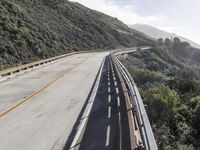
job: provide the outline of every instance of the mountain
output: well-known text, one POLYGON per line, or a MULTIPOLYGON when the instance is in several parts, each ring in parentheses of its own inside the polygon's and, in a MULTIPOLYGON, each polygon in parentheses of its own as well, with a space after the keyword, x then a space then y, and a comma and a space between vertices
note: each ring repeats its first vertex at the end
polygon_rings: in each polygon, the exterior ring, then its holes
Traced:
POLYGON ((144 45, 151 45, 153 41, 147 38, 144 34, 132 29, 117 19, 88 8, 78 3, 67 1, 69 0, 33 0, 29 1, 25 0, 1 0, 0 3, 0 70, 9 67, 18 65, 53 56, 73 51, 97 49, 108 49, 122 47, 128 47, 144 45))
POLYGON ((177 35, 176 34, 167 32, 151 26, 143 24, 134 24, 136 25, 132 25, 131 27, 136 30, 140 31, 151 37, 155 39, 161 38, 165 39, 166 38, 171 38, 169 39, 176 37, 178 37, 181 41, 185 41, 191 44, 191 46, 195 47, 196 48, 200 48, 200 44, 198 44, 188 39, 181 36, 177 35))

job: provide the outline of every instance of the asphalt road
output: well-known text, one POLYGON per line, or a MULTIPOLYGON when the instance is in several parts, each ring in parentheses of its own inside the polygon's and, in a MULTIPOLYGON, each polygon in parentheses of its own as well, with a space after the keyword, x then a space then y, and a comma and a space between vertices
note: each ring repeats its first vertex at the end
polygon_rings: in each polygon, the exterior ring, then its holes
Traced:
POLYGON ((130 147, 130 143, 128 121, 128 116, 127 116, 125 100, 122 88, 116 71, 113 66, 112 62, 111 62, 109 57, 107 57, 104 65, 100 82, 99 86, 89 118, 85 132, 82 140, 80 143, 80 150, 127 150, 131 149, 130 147))
POLYGON ((24 74, 12 79, 0 83, 0 149, 5 150, 57 150, 63 149, 70 133, 83 106, 91 89, 91 88, 99 70, 101 64, 104 57, 108 55, 108 51, 103 53, 89 53, 79 54, 71 56, 47 66, 39 68, 31 72, 24 74))

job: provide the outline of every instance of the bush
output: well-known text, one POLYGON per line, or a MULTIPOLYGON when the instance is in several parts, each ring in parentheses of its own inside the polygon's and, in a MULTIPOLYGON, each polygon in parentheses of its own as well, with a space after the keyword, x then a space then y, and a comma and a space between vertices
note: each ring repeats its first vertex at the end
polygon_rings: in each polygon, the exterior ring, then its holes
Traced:
POLYGON ((145 98, 145 102, 148 106, 148 111, 149 117, 152 123, 165 122, 168 124, 176 109, 177 101, 178 103, 179 98, 178 94, 173 90, 172 90, 167 86, 163 84, 157 88, 153 88, 146 91, 144 96, 145 98))
POLYGON ((154 84, 161 83, 167 80, 169 80, 169 78, 165 75, 160 72, 152 71, 151 71, 147 69, 143 69, 134 67, 135 68, 130 69, 131 74, 133 74, 133 77, 135 81, 139 86, 141 85, 154 84))

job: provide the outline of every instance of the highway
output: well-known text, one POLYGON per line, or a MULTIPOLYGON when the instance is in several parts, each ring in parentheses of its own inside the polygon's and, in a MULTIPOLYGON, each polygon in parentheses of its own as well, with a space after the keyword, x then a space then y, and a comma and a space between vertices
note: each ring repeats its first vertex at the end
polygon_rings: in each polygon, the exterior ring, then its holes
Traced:
POLYGON ((104 150, 102 149, 111 150, 118 150, 116 149, 129 150, 130 148, 130 141, 129 134, 128 119, 126 111, 126 107, 124 99, 123 91, 120 84, 117 74, 109 57, 107 57, 104 65, 98 90, 95 99, 93 107, 91 111, 90 115, 84 135, 82 140, 80 143, 80 150, 104 150))
MULTIPOLYGON (((136 85, 127 70, 117 58, 124 54, 136 51, 136 48, 130 48, 123 51, 119 50, 112 52, 91 52, 75 53, 67 55, 58 59, 52 58, 53 61, 44 60, 45 63, 38 62, 32 67, 27 67, 24 72, 24 66, 10 69, 12 72, 7 71, 5 77, 1 75, 0 86, 0 150, 103 150, 123 150, 136 149, 157 150, 155 139, 148 119, 142 99, 136 85)), ((148 49, 146 46, 142 50, 148 49)), ((32 64, 27 64, 27 66, 32 66, 32 64)))
POLYGON ((8 80, 6 80, 0 83, 0 150, 57 150, 63 149, 69 136, 86 101, 104 58, 110 53, 108 52, 100 52, 98 53, 85 53, 73 55, 46 66, 42 67, 8 80))

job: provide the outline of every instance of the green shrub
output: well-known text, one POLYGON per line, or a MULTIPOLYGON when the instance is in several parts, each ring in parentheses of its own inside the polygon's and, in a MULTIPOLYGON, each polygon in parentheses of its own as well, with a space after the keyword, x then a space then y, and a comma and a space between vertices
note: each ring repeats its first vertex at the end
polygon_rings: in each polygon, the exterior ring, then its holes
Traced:
POLYGON ((179 98, 178 94, 173 90, 171 90, 168 86, 164 85, 160 85, 158 88, 154 88, 150 89, 146 92, 145 93, 144 98, 145 96, 145 103, 147 103, 148 107, 149 117, 152 123, 160 122, 165 122, 169 123, 170 119, 173 115, 176 109, 177 101, 178 103, 179 98))

